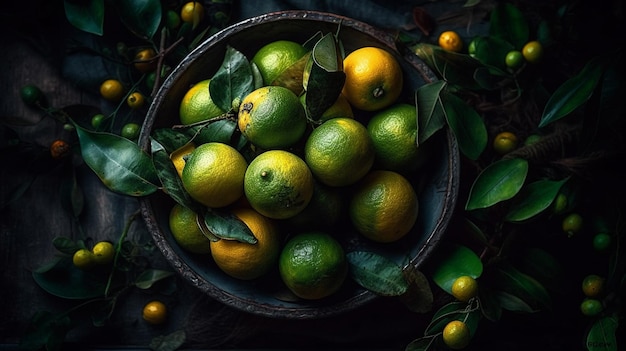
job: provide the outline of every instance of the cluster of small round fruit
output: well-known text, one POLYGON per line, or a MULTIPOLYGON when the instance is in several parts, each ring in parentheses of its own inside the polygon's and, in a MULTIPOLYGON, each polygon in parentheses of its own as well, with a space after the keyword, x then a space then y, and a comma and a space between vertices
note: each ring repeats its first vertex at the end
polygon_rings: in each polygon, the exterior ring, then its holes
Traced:
MULTIPOLYGON (((171 154, 184 188, 194 200, 208 208, 226 209, 246 224, 254 236, 254 243, 220 237, 210 240, 206 238, 206 228, 198 227, 198 214, 178 204, 173 207, 170 216, 170 228, 175 239, 184 248, 195 253, 210 254, 219 268, 230 276, 246 280, 257 279, 278 265, 280 278, 294 295, 304 299, 320 299, 335 293, 342 285, 348 273, 348 264, 342 244, 342 232, 355 231, 374 243, 391 243, 402 239, 417 222, 418 196, 410 180, 425 160, 416 143, 417 127, 415 104, 398 101, 403 87, 403 72, 395 56, 379 47, 365 47, 354 50, 343 59, 344 83, 335 101, 316 122, 307 118, 304 64, 295 75, 292 70, 310 54, 300 43, 279 39, 260 48, 251 59, 263 78, 263 84, 244 97, 232 113, 239 131, 249 143, 245 152, 223 142, 189 143, 171 154), (295 90, 292 84, 282 85, 284 71, 299 81, 295 90)), ((179 118, 183 124, 193 125, 226 115, 214 102, 210 93, 213 80, 205 79, 191 87, 181 101, 179 118)))
POLYGON ((76 251, 73 256, 73 264, 78 268, 84 270, 88 270, 93 268, 97 265, 103 266, 111 264, 113 261, 115 253, 115 249, 112 243, 108 241, 100 241, 93 246, 91 250, 87 248, 81 248, 76 251))

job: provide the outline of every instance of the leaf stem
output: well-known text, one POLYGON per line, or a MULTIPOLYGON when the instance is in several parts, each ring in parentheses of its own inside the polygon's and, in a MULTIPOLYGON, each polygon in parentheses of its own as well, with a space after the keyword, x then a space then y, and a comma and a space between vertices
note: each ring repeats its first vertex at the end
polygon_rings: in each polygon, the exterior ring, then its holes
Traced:
POLYGON ((116 245, 114 258, 113 263, 113 267, 109 275, 107 283, 105 288, 104 293, 105 298, 108 297, 113 278, 117 265, 122 245, 129 231, 131 225, 140 212, 139 209, 129 216, 122 233, 116 245))

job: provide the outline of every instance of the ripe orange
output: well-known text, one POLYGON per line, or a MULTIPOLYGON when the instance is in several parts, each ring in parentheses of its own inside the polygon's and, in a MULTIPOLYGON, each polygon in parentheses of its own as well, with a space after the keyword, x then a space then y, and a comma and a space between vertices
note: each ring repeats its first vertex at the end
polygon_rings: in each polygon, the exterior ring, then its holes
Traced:
POLYGON ((204 8, 201 2, 190 1, 184 4, 181 10, 180 17, 184 22, 191 23, 194 27, 203 20, 205 14, 204 12, 204 8))
POLYGON ((406 235, 416 222, 418 214, 418 198, 411 184, 404 176, 392 171, 377 170, 371 172, 360 182, 356 186, 355 192, 351 195, 349 206, 349 214, 353 225, 362 235, 376 242, 387 243, 397 241, 406 235))
POLYGON ((167 312, 167 307, 163 302, 159 301, 151 301, 145 305, 142 311, 142 318, 150 324, 157 325, 162 324, 166 322, 168 313, 167 312))
POLYGON ((401 93, 403 85, 403 73, 400 64, 392 54, 383 49, 376 47, 363 47, 352 52, 345 57, 343 64, 343 68, 346 76, 344 86, 342 92, 353 107, 367 111, 372 111, 379 110, 390 105, 396 101, 401 93))
POLYGON ((125 93, 125 88, 119 80, 113 79, 108 79, 103 82, 100 87, 100 92, 101 96, 107 100, 114 102, 119 102, 123 97, 125 93))
POLYGON ((137 52, 134 58, 134 67, 139 71, 143 73, 147 73, 156 69, 157 65, 157 60, 155 60, 156 54, 155 50, 151 48, 147 48, 141 50, 137 52))
POLYGON ((438 39, 438 43, 440 47, 447 51, 456 52, 460 52, 463 48, 463 42, 460 36, 454 31, 445 31, 440 34, 438 39))
POLYGON ((235 278, 245 280, 250 280, 258 278, 264 275, 276 266, 278 257, 280 253, 281 237, 274 222, 270 219, 262 215, 253 209, 247 208, 237 208, 232 210, 232 214, 241 220, 250 230, 257 240, 256 244, 252 244, 235 240, 227 240, 223 239, 211 242, 210 246, 212 257, 219 268, 227 274, 235 278))

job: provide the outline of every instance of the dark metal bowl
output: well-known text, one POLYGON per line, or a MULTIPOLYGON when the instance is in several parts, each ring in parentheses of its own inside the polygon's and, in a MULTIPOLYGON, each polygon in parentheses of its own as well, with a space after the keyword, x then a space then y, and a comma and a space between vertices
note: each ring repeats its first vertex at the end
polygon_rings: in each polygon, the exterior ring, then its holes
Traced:
MULTIPOLYGON (((307 11, 287 11, 266 14, 237 23, 213 35, 192 52, 172 71, 156 95, 149 110, 139 138, 139 144, 145 151, 150 149, 150 134, 156 128, 169 127, 178 123, 178 108, 183 95, 193 83, 212 77, 222 63, 227 44, 250 57, 264 44, 275 40, 284 39, 304 42, 318 32, 327 33, 337 33, 347 52, 363 46, 377 46, 392 52, 401 63, 405 76, 404 99, 411 101, 412 95, 417 88, 436 79, 427 66, 414 54, 397 48, 391 35, 359 21, 332 14, 307 11)), ((174 203, 166 194, 158 193, 141 199, 142 214, 156 244, 175 270, 191 284, 222 303, 250 313, 276 318, 307 319, 325 317, 348 311, 364 305, 378 296, 350 281, 347 282, 339 292, 328 298, 317 301, 289 302, 276 298, 276 293, 283 288, 279 280, 270 278, 258 281, 240 281, 225 275, 212 261, 210 257, 191 254, 180 248, 174 240, 169 229, 168 220, 169 212, 174 203)), ((432 138, 433 155, 419 178, 419 190, 420 212, 418 220, 411 233, 397 243, 375 246, 365 240, 355 237, 347 240, 348 250, 358 249, 379 251, 401 264, 411 264, 419 268, 429 257, 443 236, 455 206, 458 190, 459 168, 458 145, 449 130, 443 130, 432 138)))

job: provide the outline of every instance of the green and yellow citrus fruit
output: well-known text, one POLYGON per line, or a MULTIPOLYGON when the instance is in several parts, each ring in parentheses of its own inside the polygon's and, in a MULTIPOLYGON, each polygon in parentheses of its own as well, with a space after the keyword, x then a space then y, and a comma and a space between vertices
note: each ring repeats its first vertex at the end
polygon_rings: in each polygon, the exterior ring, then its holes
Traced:
POLYGON ((312 300, 321 299, 331 295, 340 289, 348 273, 348 263, 343 249, 340 243, 326 232, 311 231, 297 234, 288 240, 281 252, 279 260, 279 272, 284 283, 295 295, 303 299, 312 300))
POLYGON ((291 90, 280 86, 267 86, 256 89, 246 96, 241 102, 238 114, 238 126, 244 136, 253 144, 263 149, 285 149, 298 142, 306 130, 306 114, 304 108, 299 99, 291 90))
POLYGON ((203 233, 198 224, 198 214, 192 210, 177 203, 172 208, 169 215, 169 227, 175 240, 183 249, 193 253, 202 254, 206 254, 210 253, 210 241, 203 233))
POLYGON ((76 251, 73 256, 72 259, 74 266, 82 270, 88 270, 94 267, 96 263, 94 255, 91 251, 85 248, 83 248, 76 251))
POLYGON ((167 312, 167 306, 163 302, 155 300, 147 303, 144 307, 142 311, 142 318, 150 324, 157 325, 165 323, 167 320, 168 313, 167 312))
POLYGON ((115 255, 115 250, 114 246, 111 242, 107 241, 100 241, 95 244, 91 250, 94 256, 95 263, 101 265, 112 263, 115 255))
POLYGON ((199 82, 190 87, 183 97, 179 107, 179 114, 181 123, 186 125, 207 120, 221 115, 225 112, 220 107, 216 105, 211 96, 209 91, 210 79, 207 79, 199 82))
POLYGON ((363 177, 371 168, 374 162, 375 156, 374 146, 365 126, 355 119, 349 118, 332 118, 313 130, 306 141, 304 153, 305 160, 315 176, 321 183, 331 186, 344 186, 353 184, 363 177))
POLYGON ((182 173, 187 160, 191 154, 195 149, 195 143, 189 142, 171 153, 170 158, 180 178, 182 178, 182 173))
POLYGON ((372 111, 379 110, 388 106, 395 102, 400 95, 403 85, 403 73, 399 63, 392 54, 383 49, 376 47, 364 47, 356 50, 347 55, 344 60, 343 66, 346 77, 343 89, 343 93, 353 107, 366 111, 372 111))
POLYGON ((220 269, 227 274, 235 278, 243 280, 250 280, 258 278, 264 275, 276 266, 281 246, 281 238, 280 234, 272 220, 262 215, 253 209, 247 208, 237 208, 232 210, 232 214, 242 221, 250 230, 258 242, 253 244, 234 240, 221 239, 210 243, 211 254, 215 262, 220 269))
POLYGON ((478 284, 476 280, 472 277, 468 276, 461 276, 454 280, 451 288, 451 292, 454 297, 458 300, 462 302, 467 302, 478 294, 478 284))
POLYGON ((251 61, 257 66, 263 79, 265 85, 270 85, 287 69, 295 63, 308 52, 301 44, 287 40, 279 40, 267 44, 262 47, 256 52, 251 61))
POLYGON ((353 225, 362 235, 376 242, 387 243, 397 241, 406 235, 416 222, 418 215, 418 198, 410 182, 402 175, 393 171, 377 170, 371 172, 360 182, 356 186, 355 192, 351 197, 349 207, 349 214, 353 225))
POLYGON ((376 155, 375 163, 376 167, 389 170, 400 171, 414 170, 420 166, 421 162, 420 151, 417 145, 417 116, 416 107, 409 104, 401 103, 396 104, 377 113, 372 117, 368 123, 367 128, 373 143, 376 155))
POLYGON ((454 350, 458 350, 464 348, 469 344, 471 337, 470 331, 467 325, 463 321, 455 320, 450 322, 444 327, 442 337, 445 344, 450 348, 454 350))
POLYGON ((290 152, 282 150, 270 150, 259 155, 251 161, 245 173, 244 186, 245 195, 251 206, 266 217, 277 219, 284 219, 295 216, 307 206, 312 198, 314 186, 314 178, 307 164, 298 156, 290 152))
MULTIPOLYGON (((335 118, 343 117, 350 118, 354 118, 354 114, 352 108, 350 104, 343 94, 340 94, 335 102, 328 108, 323 112, 319 118, 318 122, 322 123, 330 119, 335 118)), ((300 100, 305 106, 306 98, 306 93, 300 96, 300 100)))
POLYGON ((237 150, 227 144, 216 142, 201 144, 194 149, 187 160, 182 173, 182 180, 183 186, 190 196, 205 206, 213 208, 223 207, 232 204, 243 195, 243 181, 247 166, 246 160, 237 150))
POLYGON ((293 217, 289 218, 288 223, 294 227, 303 229, 314 228, 331 228, 338 223, 341 218, 344 214, 344 205, 343 192, 340 192, 339 189, 327 186, 318 182, 315 182, 312 198, 307 206, 300 212, 293 217))

